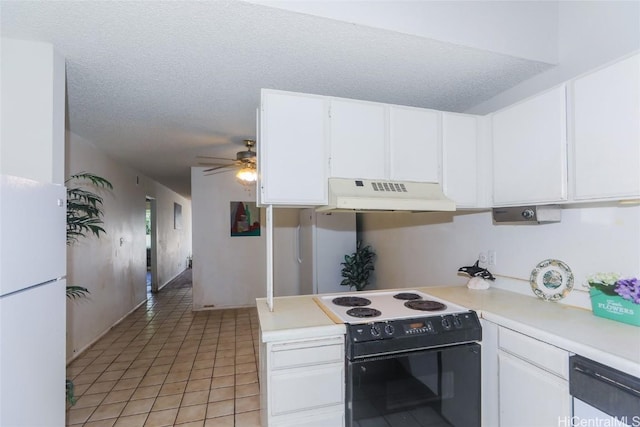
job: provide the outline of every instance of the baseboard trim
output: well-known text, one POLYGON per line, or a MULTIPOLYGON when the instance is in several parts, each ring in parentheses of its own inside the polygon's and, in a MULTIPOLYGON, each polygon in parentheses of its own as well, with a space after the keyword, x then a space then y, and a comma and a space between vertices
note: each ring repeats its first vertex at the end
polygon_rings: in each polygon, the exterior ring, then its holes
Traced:
POLYGON ((112 330, 115 327, 124 320, 131 314, 140 307, 147 302, 148 298, 146 298, 143 300, 109 327, 103 332, 94 339, 88 344, 75 353, 73 357, 67 360, 66 364, 67 366, 82 355, 86 351, 99 340, 112 330))
POLYGON ((194 307, 192 311, 196 312, 200 311, 204 311, 221 310, 228 309, 249 308, 255 308, 257 304, 252 304, 248 305, 240 305, 226 306, 204 307, 200 307, 196 308, 194 307))
MULTIPOLYGON (((90 343, 86 345, 74 354, 72 358, 68 359, 66 363, 67 366, 79 357, 94 344, 108 333, 115 327, 124 320, 136 310, 147 302, 149 298, 146 298, 138 304, 94 339, 90 343)), ((185 267, 185 269, 178 273, 169 280, 165 282, 162 286, 158 288, 158 292, 159 291, 169 284, 179 276, 189 269, 185 267)))
POLYGON ((176 274, 170 279, 163 284, 163 285, 158 287, 158 291, 159 291, 165 287, 173 281, 179 276, 181 275, 188 270, 190 269, 188 267, 176 274))

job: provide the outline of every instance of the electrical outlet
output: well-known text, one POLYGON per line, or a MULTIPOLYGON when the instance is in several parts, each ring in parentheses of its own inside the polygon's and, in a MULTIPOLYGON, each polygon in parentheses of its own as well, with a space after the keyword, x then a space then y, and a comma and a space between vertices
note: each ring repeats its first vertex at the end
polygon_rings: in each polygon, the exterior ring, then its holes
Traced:
POLYGON ((482 263, 487 263, 488 259, 488 257, 486 252, 481 252, 478 256, 478 260, 482 263))
POLYGON ((491 266, 495 266, 496 264, 496 256, 497 258, 496 251, 494 250, 489 250, 488 253, 488 265, 491 266))

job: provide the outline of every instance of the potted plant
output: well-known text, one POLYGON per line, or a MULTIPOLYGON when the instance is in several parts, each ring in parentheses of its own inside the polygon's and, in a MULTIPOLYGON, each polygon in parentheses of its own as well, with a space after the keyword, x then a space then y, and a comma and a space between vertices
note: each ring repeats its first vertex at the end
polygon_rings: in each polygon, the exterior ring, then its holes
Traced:
MULTIPOLYGON (((67 186, 66 240, 67 246, 77 242, 79 237, 86 237, 89 232, 99 238, 101 233, 105 234, 106 232, 102 226, 103 222, 102 218, 103 214, 102 208, 103 200, 99 195, 84 188, 81 183, 90 184, 95 187, 102 188, 113 189, 112 184, 104 178, 87 172, 81 172, 70 176, 65 182, 67 186)), ((75 298, 84 296, 89 292, 86 288, 79 286, 67 286, 66 290, 68 298, 75 298)))
POLYGON ((348 286, 359 291, 363 290, 369 283, 369 277, 372 271, 374 271, 374 262, 375 254, 370 246, 362 246, 362 242, 358 240, 357 244, 356 251, 350 255, 345 255, 344 260, 341 264, 343 267, 341 271, 341 274, 344 278, 340 284, 343 286, 348 286))
MULTIPOLYGON (((102 226, 103 222, 102 218, 103 214, 102 208, 103 200, 99 195, 84 188, 82 184, 89 184, 97 188, 106 188, 112 191, 113 187, 109 181, 99 176, 84 171, 70 176, 65 182, 67 186, 66 240, 67 245, 72 245, 81 237, 86 237, 89 232, 99 238, 101 233, 107 233, 102 226)), ((66 287, 66 298, 73 299, 86 296, 89 292, 86 287, 70 285, 66 287)), ((73 381, 66 379, 66 399, 69 404, 75 405, 74 386, 73 381)))

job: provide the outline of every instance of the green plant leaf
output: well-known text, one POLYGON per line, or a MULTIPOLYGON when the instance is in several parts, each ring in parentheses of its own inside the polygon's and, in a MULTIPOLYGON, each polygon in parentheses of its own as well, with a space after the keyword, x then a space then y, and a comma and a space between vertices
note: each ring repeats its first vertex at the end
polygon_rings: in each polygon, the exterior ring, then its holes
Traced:
POLYGON ((591 287, 601 291, 601 292, 606 295, 613 296, 619 295, 615 292, 616 285, 606 285, 608 284, 590 282, 589 285, 591 287))
POLYGON ((66 379, 65 383, 66 393, 66 399, 68 403, 72 406, 76 404, 76 400, 74 390, 74 384, 72 380, 66 379))
POLYGON ((83 172, 72 175, 66 182, 67 186, 67 245, 77 242, 79 238, 92 234, 99 238, 101 234, 106 234, 105 230, 102 226, 103 222, 102 218, 103 214, 102 208, 103 204, 103 198, 97 194, 81 186, 84 185, 90 185, 98 189, 113 189, 112 184, 106 179, 91 173, 83 172))
POLYGON ((344 278, 340 284, 344 286, 349 286, 355 288, 359 291, 364 289, 368 284, 370 273, 374 270, 373 261, 374 263, 375 254, 370 246, 363 247, 361 241, 357 241, 356 250, 353 254, 348 254, 344 256, 345 261, 340 264, 344 267, 341 270, 341 274, 344 278))
POLYGON ((67 298, 74 299, 80 297, 84 297, 88 294, 90 293, 88 289, 80 286, 67 286, 66 289, 66 294, 67 298))

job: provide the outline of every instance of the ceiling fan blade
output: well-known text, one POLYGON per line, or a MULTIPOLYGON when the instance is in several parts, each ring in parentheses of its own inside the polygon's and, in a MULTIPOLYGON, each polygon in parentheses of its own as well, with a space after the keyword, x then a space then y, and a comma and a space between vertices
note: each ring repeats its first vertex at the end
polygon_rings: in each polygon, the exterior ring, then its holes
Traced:
POLYGON ((211 168, 206 169, 202 172, 211 172, 222 169, 231 167, 235 167, 235 165, 225 165, 221 166, 218 166, 211 168))
POLYGON ((235 161, 236 159, 227 158, 210 156, 201 155, 197 155, 196 158, 207 159, 222 160, 231 161, 235 161))
POLYGON ((219 174, 221 173, 232 172, 235 170, 233 169, 228 169, 224 170, 220 169, 218 170, 214 170, 207 173, 204 173, 204 176, 209 176, 219 174))
POLYGON ((214 162, 203 162, 201 161, 196 164, 203 166, 233 166, 234 164, 235 163, 222 164, 224 163, 214 162))

